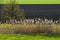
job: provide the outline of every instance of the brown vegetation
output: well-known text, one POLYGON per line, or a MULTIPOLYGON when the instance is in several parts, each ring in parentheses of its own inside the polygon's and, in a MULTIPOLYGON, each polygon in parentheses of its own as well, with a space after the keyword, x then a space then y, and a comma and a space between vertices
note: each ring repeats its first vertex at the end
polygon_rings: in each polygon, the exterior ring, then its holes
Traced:
POLYGON ((10 33, 16 34, 23 33, 28 34, 32 34, 35 33, 33 34, 40 33, 47 33, 52 34, 56 34, 60 33, 60 25, 58 24, 0 24, 0 33, 9 34, 7 33, 11 34, 10 33))

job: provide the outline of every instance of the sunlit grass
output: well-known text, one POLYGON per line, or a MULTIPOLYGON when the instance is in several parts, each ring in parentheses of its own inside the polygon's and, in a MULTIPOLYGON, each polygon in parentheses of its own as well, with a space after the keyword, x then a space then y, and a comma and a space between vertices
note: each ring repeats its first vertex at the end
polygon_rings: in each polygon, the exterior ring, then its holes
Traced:
POLYGON ((60 40, 60 35, 55 35, 43 34, 0 34, 0 40, 60 40))
MULTIPOLYGON (((60 4, 60 0, 16 0, 16 4, 60 4)), ((0 4, 10 4, 11 3, 10 0, 0 0, 0 4)))
MULTIPOLYGON (((19 34, 14 34, 14 33, 13 34, 6 34, 6 33, 5 34, 0 34, 0 40, 60 40, 60 34, 45 34, 45 33, 35 34, 34 32, 33 34, 21 34, 19 33, 19 34)), ((27 30, 31 30, 33 32, 35 30, 34 28, 38 26, 42 26, 42 25, 35 25, 35 24, 0 24, 0 31, 5 32, 6 31, 6 32, 12 32, 11 30, 15 31, 15 30, 19 31, 20 29, 23 30, 23 32, 26 31, 28 32, 27 30), (1 30, 1 28, 7 28, 8 30, 1 30), (32 29, 31 29, 32 28, 32 29), (34 29, 34 30, 33 29, 34 29)), ((52 28, 54 30, 54 32, 57 32, 55 31, 56 30, 56 27, 60 27, 60 25, 52 24, 52 25, 50 25, 50 26, 52 26, 52 28)), ((47 27, 46 26, 49 26, 49 25, 45 25, 45 24, 43 26, 47 27)), ((42 27, 41 27, 42 28, 42 27)), ((60 29, 59 30, 60 30, 60 29)), ((42 30, 41 30, 42 31, 42 30)))

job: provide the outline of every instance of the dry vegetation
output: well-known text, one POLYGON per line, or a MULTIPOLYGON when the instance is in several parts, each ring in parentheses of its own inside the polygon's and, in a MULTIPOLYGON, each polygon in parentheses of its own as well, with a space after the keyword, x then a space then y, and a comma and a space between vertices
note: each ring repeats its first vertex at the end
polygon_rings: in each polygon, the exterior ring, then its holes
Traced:
POLYGON ((31 34, 44 33, 55 34, 59 34, 60 32, 60 24, 0 24, 0 33, 7 34, 7 33, 11 34, 9 33, 18 34, 20 33, 25 34, 31 34))

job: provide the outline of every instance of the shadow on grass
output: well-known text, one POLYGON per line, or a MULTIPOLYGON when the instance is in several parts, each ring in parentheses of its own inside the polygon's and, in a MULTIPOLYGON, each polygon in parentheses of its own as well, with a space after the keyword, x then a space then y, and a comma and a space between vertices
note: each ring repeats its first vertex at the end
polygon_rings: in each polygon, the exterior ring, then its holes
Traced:
POLYGON ((42 33, 44 34, 21 34, 23 35, 32 36, 36 36, 47 37, 60 37, 60 34, 46 34, 42 33))

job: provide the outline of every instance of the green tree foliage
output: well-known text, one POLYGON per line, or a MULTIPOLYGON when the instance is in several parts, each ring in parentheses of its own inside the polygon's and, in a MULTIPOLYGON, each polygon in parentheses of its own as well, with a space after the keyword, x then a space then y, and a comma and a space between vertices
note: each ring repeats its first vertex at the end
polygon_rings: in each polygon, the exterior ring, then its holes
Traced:
POLYGON ((4 5, 1 10, 1 19, 8 20, 14 19, 18 20, 23 19, 25 18, 24 13, 24 12, 20 6, 15 4, 4 4, 4 5))
POLYGON ((17 5, 16 2, 15 4, 16 0, 12 0, 14 1, 10 0, 10 4, 4 4, 2 8, 1 9, 1 14, 0 12, 1 16, 0 14, 0 20, 4 21, 9 20, 13 20, 11 19, 18 20, 26 18, 25 17, 24 12, 20 6, 21 5, 17 5))

